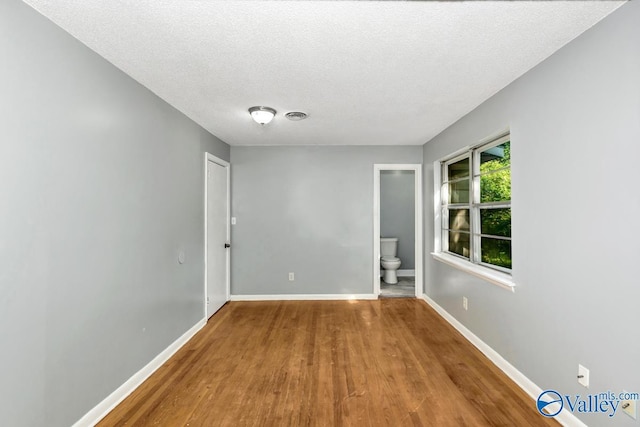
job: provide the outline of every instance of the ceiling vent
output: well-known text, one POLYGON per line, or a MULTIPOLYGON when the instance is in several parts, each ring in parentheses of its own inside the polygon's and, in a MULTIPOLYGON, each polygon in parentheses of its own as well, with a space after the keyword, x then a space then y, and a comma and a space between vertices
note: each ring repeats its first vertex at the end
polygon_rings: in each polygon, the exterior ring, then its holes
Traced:
POLYGON ((303 112, 289 112, 285 114, 285 117, 293 121, 298 121, 306 119, 309 115, 303 112))

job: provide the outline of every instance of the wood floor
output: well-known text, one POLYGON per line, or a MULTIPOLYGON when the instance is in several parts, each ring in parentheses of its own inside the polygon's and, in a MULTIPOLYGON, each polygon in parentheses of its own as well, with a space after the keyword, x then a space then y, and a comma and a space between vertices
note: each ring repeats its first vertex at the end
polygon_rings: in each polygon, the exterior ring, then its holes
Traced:
POLYGON ((231 302, 224 306, 192 340, 103 420, 98 426, 420 426, 538 426, 559 424, 538 414, 533 401, 426 304, 418 299, 382 299, 370 301, 231 302))

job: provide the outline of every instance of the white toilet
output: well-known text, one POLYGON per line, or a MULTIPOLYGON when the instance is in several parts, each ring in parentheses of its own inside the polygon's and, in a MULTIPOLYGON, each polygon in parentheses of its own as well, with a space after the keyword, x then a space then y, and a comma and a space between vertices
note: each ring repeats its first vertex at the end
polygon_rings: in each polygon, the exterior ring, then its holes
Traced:
POLYGON ((398 283, 397 272, 401 264, 401 260, 396 257, 397 252, 398 238, 380 238, 381 266, 384 269, 383 274, 383 281, 389 284, 394 284, 398 283))

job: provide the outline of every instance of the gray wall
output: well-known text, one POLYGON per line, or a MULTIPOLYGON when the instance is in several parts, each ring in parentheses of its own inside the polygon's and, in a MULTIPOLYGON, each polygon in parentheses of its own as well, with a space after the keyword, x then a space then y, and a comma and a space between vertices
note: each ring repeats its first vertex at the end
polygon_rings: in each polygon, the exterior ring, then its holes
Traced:
MULTIPOLYGON (((640 322, 640 283, 637 265, 640 254, 636 222, 640 215, 640 194, 637 190, 640 142, 640 2, 629 2, 425 145, 424 150, 425 180, 425 234, 426 254, 433 250, 433 161, 508 126, 512 133, 513 244, 515 293, 509 292, 426 257, 426 293, 543 389, 552 388, 566 394, 640 390, 640 344, 637 327, 640 322), (576 379, 578 362, 591 370, 591 385, 588 390, 578 385, 576 379), (462 310, 462 296, 469 297, 469 311, 462 310)), ((613 425, 612 420, 602 415, 580 415, 590 425, 613 425)), ((616 425, 638 425, 621 413, 614 421, 616 425)))
POLYGON ((380 180, 380 228, 382 237, 398 237, 398 256, 401 261, 400 269, 410 270, 415 268, 415 173, 411 171, 381 171, 380 180))
POLYGON ((237 217, 237 225, 232 226, 232 250, 231 292, 236 295, 267 294, 372 294, 373 265, 373 164, 378 163, 421 163, 422 146, 387 147, 350 146, 286 147, 235 147, 231 147, 232 174, 232 216, 237 217), (295 272, 295 282, 288 281, 288 272, 295 272))
POLYGON ((74 423, 203 317, 203 151, 228 159, 229 148, 22 2, 14 0, 0 1, 0 179, 0 222, 0 426, 67 426, 74 423), (177 264, 178 250, 186 251, 186 263, 177 264))

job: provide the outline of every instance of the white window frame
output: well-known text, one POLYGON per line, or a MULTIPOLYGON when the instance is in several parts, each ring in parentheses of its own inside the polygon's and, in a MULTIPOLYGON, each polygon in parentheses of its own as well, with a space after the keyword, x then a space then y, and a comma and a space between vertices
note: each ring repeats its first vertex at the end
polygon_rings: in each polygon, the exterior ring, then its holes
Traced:
POLYGON ((481 234, 476 232, 480 225, 480 206, 511 207, 511 201, 505 202, 484 204, 480 203, 479 173, 480 159, 479 153, 510 140, 510 131, 505 131, 486 139, 473 146, 468 146, 452 154, 434 162, 434 247, 433 258, 468 273, 511 291, 515 291, 515 283, 512 276, 513 270, 481 262, 480 245, 481 234), (470 159, 470 186, 471 199, 468 203, 460 204, 459 207, 469 209, 470 229, 470 253, 468 259, 464 257, 448 251, 448 240, 445 236, 447 230, 443 227, 445 216, 443 207, 448 199, 447 190, 443 186, 444 172, 447 166, 466 158, 470 159))

